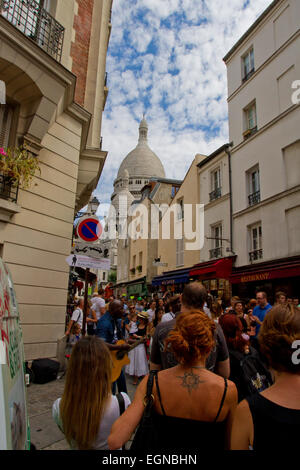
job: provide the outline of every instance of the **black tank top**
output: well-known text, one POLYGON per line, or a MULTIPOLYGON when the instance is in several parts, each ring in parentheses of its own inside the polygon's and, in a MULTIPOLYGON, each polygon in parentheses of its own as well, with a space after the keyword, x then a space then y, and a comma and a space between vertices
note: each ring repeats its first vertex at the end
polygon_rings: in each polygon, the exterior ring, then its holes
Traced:
POLYGON ((214 421, 210 422, 167 416, 164 409, 161 399, 157 375, 155 375, 156 385, 157 392, 161 408, 163 414, 153 413, 155 428, 159 434, 158 442, 160 442, 160 449, 173 449, 177 451, 187 449, 194 449, 208 451, 224 450, 225 444, 226 420, 218 422, 217 421, 222 409, 225 400, 227 389, 227 379, 224 379, 224 391, 217 415, 214 421))
POLYGON ((295 451, 299 446, 300 412, 300 410, 286 408, 274 403, 258 393, 247 398, 253 421, 254 429, 254 436, 253 449, 259 451, 273 451, 279 449, 280 451, 285 450, 295 451))

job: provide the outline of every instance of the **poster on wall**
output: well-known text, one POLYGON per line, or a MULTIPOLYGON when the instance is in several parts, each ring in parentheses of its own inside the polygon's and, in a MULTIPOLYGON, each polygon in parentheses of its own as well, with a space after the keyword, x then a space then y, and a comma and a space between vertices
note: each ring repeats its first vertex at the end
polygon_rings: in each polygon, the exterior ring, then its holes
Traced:
POLYGON ((26 403, 26 392, 24 370, 24 355, 22 331, 20 324, 19 312, 14 288, 10 273, 0 257, 0 369, 0 424, 1 428, 0 437, 0 450, 24 450, 29 448, 29 428, 26 403))

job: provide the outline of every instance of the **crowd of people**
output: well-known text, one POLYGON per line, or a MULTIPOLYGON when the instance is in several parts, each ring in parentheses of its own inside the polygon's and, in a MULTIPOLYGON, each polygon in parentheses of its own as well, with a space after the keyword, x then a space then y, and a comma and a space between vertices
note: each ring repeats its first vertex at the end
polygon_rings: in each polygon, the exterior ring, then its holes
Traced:
POLYGON ((122 449, 137 429, 131 449, 148 451, 152 449, 257 450, 272 450, 276 448, 292 451, 296 446, 300 421, 300 311, 298 299, 289 299, 284 292, 278 292, 273 306, 269 304, 266 292, 256 292, 256 298, 246 302, 235 296, 226 304, 214 301, 200 282, 186 284, 182 294, 146 300, 141 298, 133 299, 110 297, 106 303, 101 289, 91 298, 86 319, 87 330, 82 338, 79 332, 83 324, 83 301, 79 298, 66 332, 73 347, 68 367, 64 395, 53 404, 53 416, 72 448, 83 449, 122 449), (143 431, 144 413, 150 389, 152 398, 152 439, 138 439, 143 431), (112 359, 112 352, 120 361, 128 355, 129 363, 121 369, 117 380, 111 382, 115 365, 112 359), (132 404, 127 393, 126 374, 137 388, 132 404))

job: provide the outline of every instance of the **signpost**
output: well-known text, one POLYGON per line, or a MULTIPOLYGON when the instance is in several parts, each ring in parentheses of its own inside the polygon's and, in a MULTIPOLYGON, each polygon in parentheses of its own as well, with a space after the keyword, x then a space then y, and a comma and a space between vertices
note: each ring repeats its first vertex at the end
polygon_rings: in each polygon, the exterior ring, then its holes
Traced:
POLYGON ((77 255, 81 255, 86 256, 97 259, 103 259, 103 249, 99 244, 93 243, 81 242, 77 242, 72 252, 77 255))
POLYGON ((168 266, 168 263, 154 261, 153 264, 153 266, 157 266, 155 267, 161 266, 159 267, 164 267, 168 266))
POLYGON ((98 218, 90 216, 85 216, 87 217, 82 217, 79 221, 77 227, 77 234, 80 239, 86 242, 93 242, 97 241, 100 237, 102 233, 102 226, 98 218))
POLYGON ((72 267, 93 268, 95 269, 110 270, 110 259, 108 258, 102 258, 98 259, 80 255, 72 254, 71 254, 66 258, 66 262, 72 267))

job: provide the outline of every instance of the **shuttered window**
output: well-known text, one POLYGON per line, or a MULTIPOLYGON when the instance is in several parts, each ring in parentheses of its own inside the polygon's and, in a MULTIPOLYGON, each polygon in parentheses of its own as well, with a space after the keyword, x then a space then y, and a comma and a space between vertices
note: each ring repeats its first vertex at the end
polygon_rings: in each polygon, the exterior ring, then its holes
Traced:
POLYGON ((1 105, 0 108, 0 147, 4 147, 4 148, 8 147, 11 128, 13 112, 13 107, 7 104, 5 105, 1 105))

